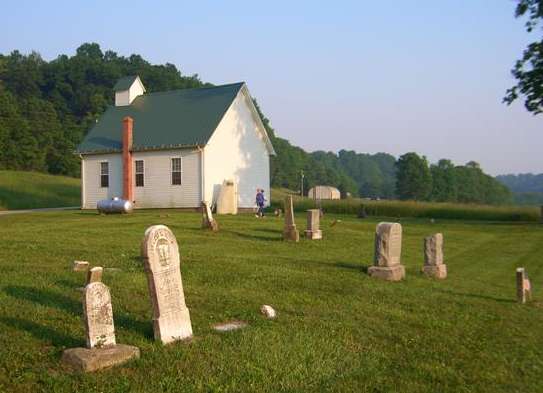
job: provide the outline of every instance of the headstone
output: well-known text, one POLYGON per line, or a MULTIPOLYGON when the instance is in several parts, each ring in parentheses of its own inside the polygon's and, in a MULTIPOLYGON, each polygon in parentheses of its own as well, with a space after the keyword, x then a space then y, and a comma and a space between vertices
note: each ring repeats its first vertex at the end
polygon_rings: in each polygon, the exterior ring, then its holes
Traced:
POLYGON ((440 232, 424 239, 424 262, 423 271, 427 276, 439 279, 445 279, 447 276, 447 268, 443 261, 443 236, 440 232))
POLYGON ((89 267, 89 262, 85 261, 77 261, 77 260, 73 262, 73 271, 87 271, 89 267))
POLYGON ((398 223, 393 223, 383 222, 377 225, 375 236, 375 247, 374 266, 368 267, 368 275, 390 281, 398 281, 405 278, 405 268, 401 263, 402 226, 398 223))
POLYGON ((298 242, 299 240, 299 233, 296 227, 294 218, 293 201, 291 195, 287 195, 284 204, 285 220, 283 232, 283 239, 298 242))
POLYGON ((516 268, 516 273, 517 298, 519 303, 524 304, 527 300, 531 300, 531 283, 526 274, 524 268, 516 268))
POLYGON ((216 211, 218 215, 227 214, 237 214, 238 210, 238 201, 237 188, 236 183, 232 180, 225 180, 220 188, 219 193, 217 200, 217 207, 216 211))
POLYGON ((307 212, 307 228, 305 232, 306 238, 313 240, 322 239, 322 232, 320 229, 320 209, 308 209, 307 212))
POLYGON ((102 280, 103 268, 101 267, 94 267, 87 271, 87 281, 86 283, 87 285, 94 282, 101 282, 102 280))
POLYGON ((178 340, 186 339, 192 337, 192 329, 189 311, 185 303, 180 270, 180 259, 178 245, 175 237, 169 228, 163 225, 153 225, 146 230, 142 245, 142 255, 144 262, 153 309, 153 318, 154 338, 165 344, 178 340))
POLYGON ((75 348, 67 349, 63 352, 62 361, 72 367, 84 372, 91 372, 121 364, 134 358, 139 358, 140 354, 139 348, 127 345, 116 344, 111 299, 109 288, 99 281, 89 282, 84 290, 83 306, 86 334, 86 340, 87 348, 75 348))
POLYGON ((266 318, 270 319, 274 319, 276 316, 276 311, 269 305, 263 305, 260 310, 261 312, 266 318))
POLYGON ((84 314, 87 336, 87 348, 114 346, 116 344, 113 319, 113 315, 110 292, 107 286, 100 282, 92 282, 85 287, 84 298, 84 314))
POLYGON ((201 205, 202 213, 202 228, 205 229, 209 229, 215 232, 219 229, 217 221, 213 218, 211 209, 208 203, 202 201, 202 207, 201 205))

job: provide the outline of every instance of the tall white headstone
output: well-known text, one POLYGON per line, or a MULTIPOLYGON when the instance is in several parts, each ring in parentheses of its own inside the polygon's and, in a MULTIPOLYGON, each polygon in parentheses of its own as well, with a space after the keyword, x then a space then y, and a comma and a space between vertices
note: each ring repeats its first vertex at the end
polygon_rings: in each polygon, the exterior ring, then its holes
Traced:
POLYGON ((180 259, 178 245, 175 237, 169 228, 163 225, 153 225, 146 230, 142 246, 142 251, 153 309, 153 318, 154 338, 166 344, 174 341, 188 338, 192 336, 192 329, 189 311, 186 307, 180 271, 180 259))

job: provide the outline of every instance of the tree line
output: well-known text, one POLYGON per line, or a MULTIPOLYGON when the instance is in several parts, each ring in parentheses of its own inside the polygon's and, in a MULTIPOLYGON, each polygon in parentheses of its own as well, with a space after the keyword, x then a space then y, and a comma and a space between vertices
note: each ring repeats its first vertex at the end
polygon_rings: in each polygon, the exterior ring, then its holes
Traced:
MULTIPOLYGON (((113 86, 120 77, 139 74, 149 92, 209 86, 196 75, 185 76, 174 64, 153 65, 139 55, 121 56, 112 50, 103 51, 97 43, 85 43, 78 48, 73 56, 61 55, 48 62, 35 52, 23 56, 18 50, 0 57, 0 169, 19 169, 67 175, 78 177, 80 169, 79 159, 73 152, 91 126, 114 100, 113 86)), ((469 163, 464 166, 454 166, 449 160, 441 160, 438 164, 428 165, 425 158, 410 152, 398 159, 387 153, 366 154, 342 149, 337 153, 320 151, 309 153, 278 136, 256 102, 255 103, 278 155, 271 159, 271 185, 300 191, 302 171, 304 176, 304 192, 314 185, 323 184, 335 186, 345 195, 386 198, 487 203, 506 203, 510 201, 510 195, 505 187, 483 172, 477 164, 469 163)))

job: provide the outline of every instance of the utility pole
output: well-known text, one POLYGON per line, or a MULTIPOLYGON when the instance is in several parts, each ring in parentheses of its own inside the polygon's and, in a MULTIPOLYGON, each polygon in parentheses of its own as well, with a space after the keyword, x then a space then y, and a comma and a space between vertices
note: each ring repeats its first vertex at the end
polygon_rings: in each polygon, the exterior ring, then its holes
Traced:
POLYGON ((304 194, 304 173, 302 169, 300 172, 301 180, 301 185, 300 194, 303 198, 304 194))

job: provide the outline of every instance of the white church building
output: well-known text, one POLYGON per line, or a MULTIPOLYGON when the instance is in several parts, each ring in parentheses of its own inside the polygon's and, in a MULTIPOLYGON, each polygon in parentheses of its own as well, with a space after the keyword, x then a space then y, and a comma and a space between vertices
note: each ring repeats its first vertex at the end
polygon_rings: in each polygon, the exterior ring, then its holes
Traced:
POLYGON ((254 105, 245 82, 219 86, 150 93, 146 93, 144 85, 137 75, 120 79, 115 86, 115 106, 109 107, 89 132, 76 150, 81 159, 82 209, 95 209, 99 200, 117 197, 132 201, 135 208, 199 208, 202 202, 215 203, 221 186, 226 181, 233 181, 236 186, 238 208, 249 209, 255 207, 255 196, 257 188, 264 189, 269 197, 270 183, 270 155, 276 154, 254 105))

